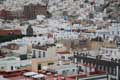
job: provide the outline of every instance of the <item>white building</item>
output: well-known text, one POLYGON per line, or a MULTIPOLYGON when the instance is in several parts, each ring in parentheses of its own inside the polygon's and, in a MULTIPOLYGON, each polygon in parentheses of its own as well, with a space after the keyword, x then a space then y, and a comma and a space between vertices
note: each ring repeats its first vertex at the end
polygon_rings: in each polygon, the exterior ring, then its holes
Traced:
POLYGON ((110 33, 109 30, 105 29, 100 29, 102 30, 96 30, 96 35, 95 33, 96 37, 100 37, 104 39, 106 39, 110 37, 110 33))
POLYGON ((55 41, 54 40, 52 37, 44 36, 40 36, 42 37, 33 37, 29 38, 32 40, 30 42, 33 44, 39 44, 37 45, 42 46, 48 44, 54 44, 55 41))
POLYGON ((79 34, 78 33, 70 32, 59 32, 57 33, 53 33, 53 37, 58 40, 65 39, 78 39, 79 34))
POLYGON ((14 40, 13 42, 15 42, 17 44, 25 44, 23 45, 27 44, 26 45, 30 44, 34 44, 42 46, 48 44, 54 44, 55 40, 53 39, 55 38, 49 37, 46 35, 47 36, 43 36, 29 37, 25 37, 21 39, 14 40))
MULTIPOLYGON (((33 30, 35 35, 43 34, 47 34, 49 31, 50 33, 49 28, 38 26, 36 27, 34 27, 33 30)), ((43 26, 44 26, 44 25, 43 24, 43 26)))
POLYGON ((98 52, 100 56, 101 54, 103 58, 110 60, 113 58, 114 59, 120 59, 120 55, 119 52, 120 54, 120 49, 116 48, 99 48, 98 52))
POLYGON ((17 54, 15 55, 27 54, 27 45, 20 45, 22 46, 18 45, 19 47, 19 49, 13 50, 10 51, 17 54))
POLYGON ((60 75, 68 75, 66 76, 76 75, 77 71, 77 69, 76 65, 71 63, 63 62, 60 61, 59 63, 52 65, 48 67, 48 70, 53 71, 60 75))
POLYGON ((56 47, 54 46, 40 46, 34 45, 32 49, 32 57, 34 58, 47 59, 53 58, 57 58, 56 53, 56 47))
POLYGON ((68 59, 74 55, 68 51, 64 51, 62 52, 57 52, 57 55, 59 60, 63 60, 67 61, 71 59, 68 59))
POLYGON ((3 59, 0 59, 0 71, 16 71, 24 68, 27 67, 31 66, 31 60, 22 60, 22 62, 19 58, 13 57, 7 57, 3 59))
POLYGON ((107 29, 96 30, 96 35, 95 33, 96 37, 99 36, 97 37, 102 37, 104 39, 114 38, 116 36, 120 36, 120 27, 119 29, 120 24, 115 23, 117 24, 112 23, 112 26, 107 29))

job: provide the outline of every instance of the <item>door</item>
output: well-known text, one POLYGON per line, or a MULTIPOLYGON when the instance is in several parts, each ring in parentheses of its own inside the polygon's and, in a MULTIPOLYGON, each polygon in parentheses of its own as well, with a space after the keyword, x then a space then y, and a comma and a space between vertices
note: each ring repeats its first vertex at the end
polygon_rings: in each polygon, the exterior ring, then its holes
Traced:
POLYGON ((41 64, 38 64, 38 70, 41 70, 41 64))

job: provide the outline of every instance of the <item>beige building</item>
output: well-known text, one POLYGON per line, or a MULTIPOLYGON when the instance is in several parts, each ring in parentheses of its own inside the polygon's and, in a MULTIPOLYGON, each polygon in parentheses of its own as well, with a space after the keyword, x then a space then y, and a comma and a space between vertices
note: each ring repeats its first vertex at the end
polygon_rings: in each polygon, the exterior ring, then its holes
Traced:
POLYGON ((55 59, 57 58, 50 58, 48 59, 32 59, 32 71, 37 72, 38 72, 42 69, 44 69, 48 67, 50 65, 52 65, 59 60, 55 59))
POLYGON ((90 44, 90 48, 93 49, 97 49, 101 47, 109 47, 113 48, 117 46, 116 45, 114 42, 110 42, 112 43, 105 41, 107 42, 102 42, 90 41, 89 44, 90 44))
POLYGON ((45 68, 49 65, 51 65, 55 63, 58 59, 57 60, 56 50, 56 46, 54 45, 38 46, 36 45, 37 46, 33 46, 32 51, 32 59, 33 57, 32 62, 32 71, 37 72, 40 70, 45 68))
POLYGON ((55 44, 57 45, 53 45, 39 46, 33 46, 32 53, 32 58, 33 56, 32 63, 32 71, 38 72, 39 70, 47 68, 49 65, 52 65, 56 63, 57 62, 59 61, 57 60, 62 60, 62 58, 63 56, 65 60, 68 60, 68 56, 69 58, 72 54, 71 55, 71 51, 67 51, 67 49, 64 45, 60 44, 55 44))

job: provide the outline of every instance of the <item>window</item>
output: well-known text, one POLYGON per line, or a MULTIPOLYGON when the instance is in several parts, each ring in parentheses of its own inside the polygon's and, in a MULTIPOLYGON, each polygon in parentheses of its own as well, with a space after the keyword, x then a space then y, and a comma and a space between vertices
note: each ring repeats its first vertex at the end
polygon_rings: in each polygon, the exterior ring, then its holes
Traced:
POLYGON ((114 31, 112 31, 112 35, 114 35, 114 31))
POLYGON ((74 72, 75 72, 75 69, 71 70, 74 72))
POLYGON ((37 53, 35 52, 37 51, 33 50, 33 54, 37 53))
POLYGON ((112 54, 112 49, 111 52, 112 54))
POLYGON ((101 49, 102 48, 97 49, 100 51, 101 49))
POLYGON ((46 56, 44 51, 43 53, 43 57, 45 57, 46 56))
POLYGON ((11 70, 13 70, 13 66, 11 66, 11 70))
POLYGON ((40 45, 40 42, 38 42, 38 45, 40 45))
POLYGON ((4 68, 2 65, 1 69, 3 70, 4 68))
POLYGON ((65 56, 61 56, 61 59, 65 59, 65 56))
POLYGON ((119 34, 119 31, 116 33, 119 34))
POLYGON ((106 50, 106 53, 108 53, 108 50, 106 50))
POLYGON ((36 58, 36 52, 37 51, 33 50, 33 58, 36 58))
POLYGON ((39 58, 41 58, 41 51, 39 51, 39 58))
POLYGON ((66 71, 62 71, 62 74, 66 74, 66 71))

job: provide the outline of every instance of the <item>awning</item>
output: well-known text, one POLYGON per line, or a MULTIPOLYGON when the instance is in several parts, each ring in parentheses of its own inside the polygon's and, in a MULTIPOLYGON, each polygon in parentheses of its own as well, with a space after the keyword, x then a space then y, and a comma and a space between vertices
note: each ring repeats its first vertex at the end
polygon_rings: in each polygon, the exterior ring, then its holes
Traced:
POLYGON ((34 78, 42 78, 46 76, 42 74, 38 74, 38 75, 31 76, 34 78))
POLYGON ((38 74, 34 72, 26 72, 25 74, 24 72, 24 76, 32 77, 33 76, 38 74))

